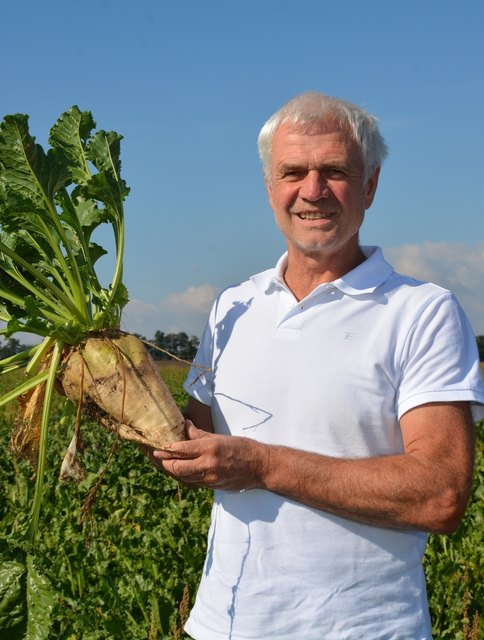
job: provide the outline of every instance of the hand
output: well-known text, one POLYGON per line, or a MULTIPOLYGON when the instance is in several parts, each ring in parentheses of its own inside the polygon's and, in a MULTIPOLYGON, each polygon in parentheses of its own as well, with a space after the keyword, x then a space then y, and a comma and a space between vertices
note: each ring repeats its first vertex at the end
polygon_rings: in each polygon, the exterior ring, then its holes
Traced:
POLYGON ((162 450, 154 450, 150 456, 153 462, 174 478, 191 487, 204 487, 214 489, 237 490, 244 490, 261 486, 261 472, 264 466, 264 445, 247 438, 214 434, 196 428, 191 421, 187 420, 186 427, 187 440, 174 443, 162 450))

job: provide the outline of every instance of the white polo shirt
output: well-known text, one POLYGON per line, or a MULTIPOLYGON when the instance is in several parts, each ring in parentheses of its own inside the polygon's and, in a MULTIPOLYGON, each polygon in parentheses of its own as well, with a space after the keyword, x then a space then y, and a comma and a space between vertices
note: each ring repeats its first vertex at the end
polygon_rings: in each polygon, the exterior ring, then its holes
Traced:
MULTIPOLYGON (((365 247, 366 261, 337 281, 319 286, 299 303, 282 280, 287 257, 283 256, 276 267, 222 292, 214 305, 195 362, 211 370, 203 375, 194 366, 184 386, 190 395, 211 407, 216 432, 249 437, 267 443, 280 444, 331 456, 354 458, 395 454, 403 451, 399 419, 408 410, 423 403, 461 400, 484 403, 484 390, 474 334, 460 306, 448 291, 395 273, 378 248, 365 247)), ((307 507, 262 489, 243 492, 216 491, 205 566, 195 605, 185 628, 195 640, 342 640, 352 638, 424 640, 431 638, 422 562, 427 536, 424 532, 393 530, 363 525, 307 507)))

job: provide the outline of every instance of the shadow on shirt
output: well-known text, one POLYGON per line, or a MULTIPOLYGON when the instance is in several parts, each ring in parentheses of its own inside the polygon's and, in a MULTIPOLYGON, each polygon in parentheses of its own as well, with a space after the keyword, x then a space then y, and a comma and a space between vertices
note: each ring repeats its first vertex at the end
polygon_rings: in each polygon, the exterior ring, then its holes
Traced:
POLYGON ((217 491, 215 497, 214 512, 210 539, 209 540, 205 566, 205 576, 209 574, 212 566, 215 546, 220 544, 217 540, 217 527, 221 510, 226 512, 242 524, 237 528, 237 535, 241 537, 230 541, 236 543, 240 550, 237 554, 240 563, 230 578, 228 573, 226 578, 231 580, 231 598, 227 605, 227 612, 229 620, 228 640, 232 638, 237 609, 237 599, 239 595, 241 582, 244 576, 244 569, 252 546, 252 527, 258 522, 275 522, 283 499, 277 500, 270 492, 255 489, 240 492, 234 491, 217 491))

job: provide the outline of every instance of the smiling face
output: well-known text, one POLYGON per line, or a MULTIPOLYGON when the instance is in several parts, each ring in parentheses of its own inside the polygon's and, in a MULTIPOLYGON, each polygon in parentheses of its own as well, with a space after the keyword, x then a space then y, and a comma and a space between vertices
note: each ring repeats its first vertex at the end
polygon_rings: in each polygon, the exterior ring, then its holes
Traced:
POLYGON ((365 210, 370 207, 376 190, 378 179, 378 169, 365 184, 363 176, 363 166, 360 149, 349 134, 337 127, 322 123, 316 123, 305 131, 292 125, 284 124, 278 127, 273 138, 270 171, 270 180, 266 180, 269 199, 277 223, 287 242, 289 259, 309 255, 322 258, 340 256, 344 264, 350 264, 361 256, 358 240, 358 233, 364 219, 365 210))

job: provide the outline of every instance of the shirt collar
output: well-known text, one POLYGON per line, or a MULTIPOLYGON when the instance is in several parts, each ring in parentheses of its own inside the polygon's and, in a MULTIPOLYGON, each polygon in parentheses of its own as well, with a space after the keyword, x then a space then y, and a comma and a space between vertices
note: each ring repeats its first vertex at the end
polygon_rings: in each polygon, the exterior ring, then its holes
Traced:
MULTIPOLYGON (((392 267, 384 258, 381 248, 373 246, 360 247, 367 259, 351 271, 330 283, 321 284, 311 293, 313 294, 322 288, 326 288, 331 285, 348 295, 359 295, 371 293, 391 276, 394 271, 392 267)), ((268 293, 271 288, 287 288, 284 279, 284 275, 287 265, 287 251, 280 258, 274 268, 251 277, 251 281, 268 293)))

